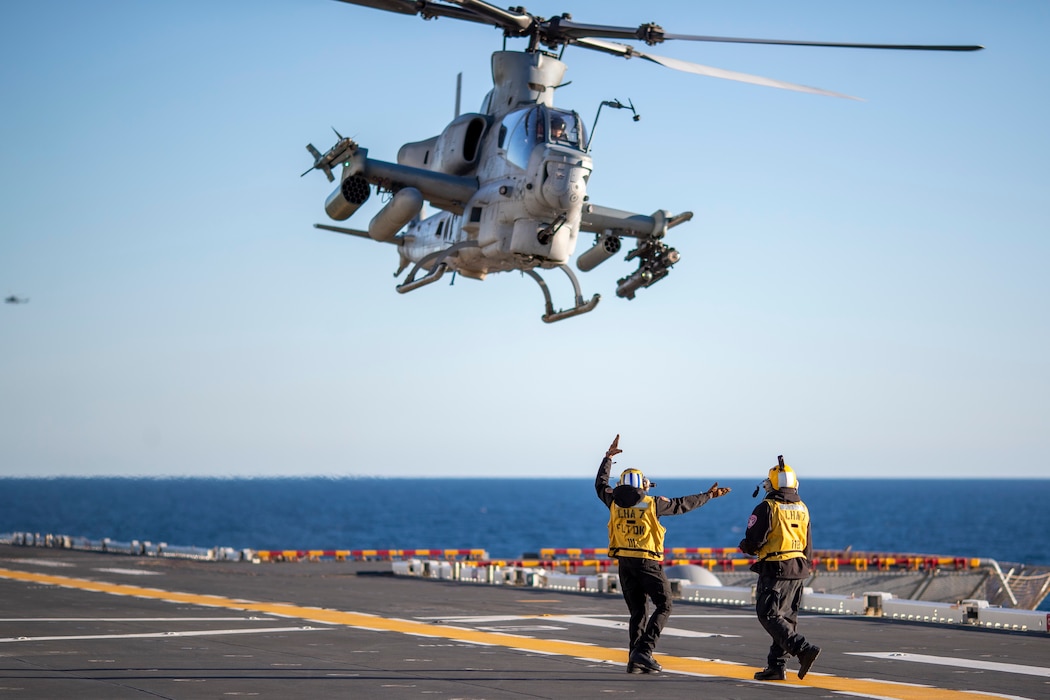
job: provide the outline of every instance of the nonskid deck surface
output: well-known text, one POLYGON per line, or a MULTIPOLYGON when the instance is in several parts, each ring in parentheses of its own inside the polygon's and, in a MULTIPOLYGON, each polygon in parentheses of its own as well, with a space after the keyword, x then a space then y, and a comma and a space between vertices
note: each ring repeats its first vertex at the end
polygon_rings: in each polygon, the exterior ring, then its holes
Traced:
POLYGON ((620 598, 501 586, 484 586, 391 576, 388 562, 224 563, 133 557, 0 545, 0 696, 7 698, 291 698, 593 698, 648 693, 664 698, 876 697, 912 699, 1050 696, 1050 636, 847 617, 804 615, 799 630, 824 650, 805 681, 796 680, 797 664, 789 665, 788 681, 772 684, 750 680, 763 664, 769 641, 749 609, 677 604, 656 653, 665 670, 655 675, 626 675, 626 609, 620 598))

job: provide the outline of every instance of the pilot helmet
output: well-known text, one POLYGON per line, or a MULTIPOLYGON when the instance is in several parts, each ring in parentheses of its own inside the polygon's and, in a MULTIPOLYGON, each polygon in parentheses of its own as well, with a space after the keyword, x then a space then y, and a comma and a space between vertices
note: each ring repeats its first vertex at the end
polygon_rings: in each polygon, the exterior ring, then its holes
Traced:
POLYGON ((564 131, 566 127, 565 121, 559 116, 553 115, 551 118, 551 127, 552 131, 556 131, 560 130, 564 131))

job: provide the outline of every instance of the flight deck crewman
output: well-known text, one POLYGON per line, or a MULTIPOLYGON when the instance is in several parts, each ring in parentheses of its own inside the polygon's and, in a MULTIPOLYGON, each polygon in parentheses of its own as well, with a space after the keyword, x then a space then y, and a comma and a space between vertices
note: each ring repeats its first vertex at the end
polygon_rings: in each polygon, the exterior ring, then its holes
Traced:
POLYGON ((598 471, 595 484, 597 495, 610 510, 608 526, 609 542, 608 555, 617 559, 620 586, 630 614, 628 673, 651 673, 663 670, 652 655, 660 634, 670 615, 672 605, 670 585, 663 570, 665 529, 659 520, 660 516, 681 514, 702 506, 712 499, 726 495, 731 489, 718 486, 717 481, 707 492, 676 498, 648 496, 649 489, 655 486, 637 468, 626 469, 621 473, 618 486, 609 487, 612 457, 620 453, 618 434, 607 451, 598 471), (653 600, 654 610, 646 623, 646 598, 653 600))
POLYGON ((771 468, 761 486, 766 492, 765 498, 753 511, 748 521, 744 539, 738 544, 742 552, 759 557, 751 567, 759 576, 756 592, 756 611, 759 621, 772 639, 765 668, 753 674, 756 680, 786 680, 786 659, 792 655, 797 656, 800 664, 798 678, 803 680, 821 651, 819 647, 810 643, 796 631, 797 615, 802 596, 803 580, 809 575, 812 556, 811 528, 808 509, 798 496, 798 480, 794 470, 779 456, 778 465, 771 468))

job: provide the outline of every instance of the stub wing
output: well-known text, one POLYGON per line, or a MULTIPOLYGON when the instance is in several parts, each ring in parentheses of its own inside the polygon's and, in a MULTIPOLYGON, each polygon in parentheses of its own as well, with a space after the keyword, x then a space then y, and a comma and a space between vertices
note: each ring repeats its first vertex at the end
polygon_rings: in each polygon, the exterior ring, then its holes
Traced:
POLYGON ((588 271, 618 252, 621 246, 621 237, 632 237, 637 239, 637 246, 625 256, 627 261, 638 260, 638 270, 618 280, 616 293, 619 297, 633 299, 638 289, 648 287, 667 276, 672 266, 679 261, 680 255, 676 250, 666 245, 662 240, 669 229, 690 220, 693 215, 692 211, 674 215, 662 210, 649 215, 639 214, 588 203, 582 209, 580 230, 597 234, 595 244, 578 257, 576 264, 581 271, 588 271))
POLYGON ((393 192, 409 188, 416 188, 424 199, 438 208, 460 215, 465 204, 479 188, 477 177, 458 176, 416 167, 369 158, 367 150, 349 138, 342 137, 333 147, 323 154, 310 143, 306 148, 314 157, 314 164, 303 175, 315 170, 322 170, 330 181, 334 181, 333 168, 341 165, 343 169, 339 187, 330 196, 326 204, 326 210, 331 218, 338 221, 346 220, 368 199, 370 185, 393 192))
POLYGON ((674 216, 666 211, 658 211, 650 215, 639 214, 615 209, 595 204, 586 204, 582 211, 580 230, 595 233, 613 232, 616 236, 626 236, 638 238, 662 238, 669 229, 692 219, 693 213, 688 211, 674 216))

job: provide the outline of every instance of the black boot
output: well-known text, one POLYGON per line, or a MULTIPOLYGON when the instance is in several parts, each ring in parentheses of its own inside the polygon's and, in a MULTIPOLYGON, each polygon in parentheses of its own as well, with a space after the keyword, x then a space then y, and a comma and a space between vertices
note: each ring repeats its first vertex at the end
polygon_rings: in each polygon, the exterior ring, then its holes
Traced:
POLYGON ((628 665, 628 673, 654 673, 662 671, 662 666, 654 660, 650 652, 636 652, 631 655, 628 665))
POLYGON ((786 680, 786 674, 784 666, 774 666, 772 667, 768 667, 754 674, 754 679, 765 681, 786 680))
POLYGON ((644 670, 638 666, 631 660, 635 655, 634 646, 632 645, 629 650, 628 659, 628 663, 625 671, 629 674, 639 674, 644 673, 644 670))
POLYGON ((820 647, 810 644, 797 654, 800 664, 800 668, 798 674, 800 680, 804 678, 817 658, 821 651, 820 647))

